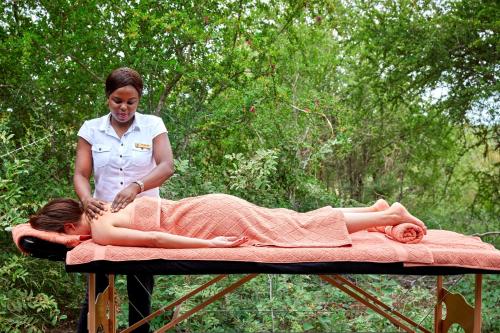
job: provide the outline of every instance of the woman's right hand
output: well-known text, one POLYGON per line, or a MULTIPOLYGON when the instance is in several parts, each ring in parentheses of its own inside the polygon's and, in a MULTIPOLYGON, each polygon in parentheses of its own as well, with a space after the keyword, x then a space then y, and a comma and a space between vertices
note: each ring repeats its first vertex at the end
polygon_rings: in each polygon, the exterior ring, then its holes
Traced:
POLYGON ((105 204, 104 202, 99 200, 92 197, 91 197, 84 199, 82 202, 84 211, 89 220, 95 219, 100 215, 101 215, 106 211, 105 204))
POLYGON ((239 238, 235 236, 219 236, 214 238, 210 239, 210 243, 211 247, 221 248, 236 247, 242 244, 248 240, 248 238, 246 237, 241 237, 239 238))

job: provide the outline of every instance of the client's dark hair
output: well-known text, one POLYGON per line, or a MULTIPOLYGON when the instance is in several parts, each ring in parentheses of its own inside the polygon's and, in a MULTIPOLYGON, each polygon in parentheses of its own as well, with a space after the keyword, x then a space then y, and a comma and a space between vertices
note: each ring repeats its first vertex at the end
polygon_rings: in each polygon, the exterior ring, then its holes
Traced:
POLYGON ((29 222, 33 228, 40 230, 62 232, 64 232, 64 223, 79 223, 81 216, 83 213, 83 209, 79 202, 72 199, 54 199, 41 208, 35 215, 30 216, 29 222))

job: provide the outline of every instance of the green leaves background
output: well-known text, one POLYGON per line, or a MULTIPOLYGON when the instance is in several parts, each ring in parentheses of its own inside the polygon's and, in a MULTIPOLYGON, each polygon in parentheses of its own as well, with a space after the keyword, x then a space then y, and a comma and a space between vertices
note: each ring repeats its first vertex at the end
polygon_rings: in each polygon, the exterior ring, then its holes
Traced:
MULTIPOLYGON (((49 198, 74 195, 71 183, 77 130, 84 120, 106 114, 103 81, 111 70, 120 66, 130 66, 142 73, 146 86, 140 110, 161 116, 166 123, 176 159, 177 173, 161 190, 164 197, 175 198, 212 192, 232 193, 262 205, 307 210, 326 205, 366 205, 381 197, 401 201, 433 228, 444 228, 469 234, 490 233, 484 239, 500 247, 496 232, 500 230, 499 115, 499 54, 498 50, 499 10, 497 1, 480 0, 416 1, 275 1, 75 1, 5 0, 0 5, 0 233, 2 265, 19 254, 12 245, 9 227, 24 221, 49 198)), ((54 319, 60 325, 64 320, 58 311, 64 307, 68 321, 75 320, 82 286, 75 286, 73 294, 65 296, 27 284, 0 285, 0 297, 15 291, 30 296, 41 292, 49 298, 42 304, 51 308, 52 315, 30 319, 31 326, 47 330, 54 319)), ((352 307, 335 308, 335 325, 329 319, 309 321, 299 316, 285 316, 279 330, 381 330, 381 327, 349 326, 352 307)), ((59 272, 49 278, 61 281, 68 279, 56 264, 27 259, 27 276, 36 281, 45 277, 36 270, 59 272)), ((486 329, 498 331, 498 309, 485 318, 486 329)), ((21 328, 2 318, 0 322, 1 331, 15 331, 21 328)), ((216 314, 211 327, 233 327, 216 314)), ((486 304, 498 304, 498 292, 489 292, 486 304)), ((301 291, 313 287, 307 280, 300 280, 301 291)), ((187 330, 207 330, 209 326, 198 326, 185 326, 187 330)), ((263 292, 268 290, 265 281, 254 287, 263 292)), ((498 287, 498 280, 493 276, 488 286, 498 287)), ((169 288, 177 289, 171 280, 163 279, 169 288)), ((240 319, 242 328, 254 321, 240 319)))

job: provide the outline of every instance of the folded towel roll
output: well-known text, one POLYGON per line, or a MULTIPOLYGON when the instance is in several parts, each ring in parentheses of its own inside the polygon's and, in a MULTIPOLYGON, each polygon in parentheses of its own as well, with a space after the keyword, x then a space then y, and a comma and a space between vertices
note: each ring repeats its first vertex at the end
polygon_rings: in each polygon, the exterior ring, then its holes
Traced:
POLYGON ((376 231, 384 233, 387 237, 393 240, 403 243, 408 244, 412 244, 419 243, 422 239, 425 234, 425 230, 423 230, 420 226, 410 223, 402 223, 395 226, 389 226, 373 228, 369 229, 369 231, 376 231))

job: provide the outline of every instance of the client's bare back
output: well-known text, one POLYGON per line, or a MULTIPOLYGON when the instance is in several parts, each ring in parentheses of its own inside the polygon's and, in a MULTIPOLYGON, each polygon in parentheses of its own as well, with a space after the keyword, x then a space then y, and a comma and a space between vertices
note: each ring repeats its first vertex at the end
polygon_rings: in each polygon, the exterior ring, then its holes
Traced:
POLYGON ((91 227, 94 232, 101 227, 105 225, 111 225, 116 227, 131 228, 131 218, 133 215, 133 211, 135 208, 135 203, 133 202, 126 207, 116 212, 111 212, 111 203, 105 203, 105 211, 95 219, 91 220, 91 227))

